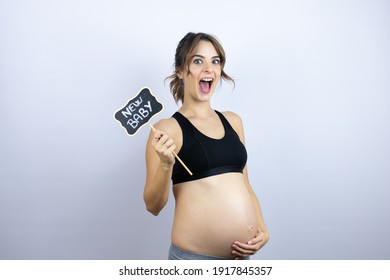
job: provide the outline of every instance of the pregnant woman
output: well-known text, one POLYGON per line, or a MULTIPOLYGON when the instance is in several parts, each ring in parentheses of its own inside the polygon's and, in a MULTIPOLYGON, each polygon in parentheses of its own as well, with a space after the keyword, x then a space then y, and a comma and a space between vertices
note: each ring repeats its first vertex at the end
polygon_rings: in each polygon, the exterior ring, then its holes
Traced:
POLYGON ((169 77, 171 91, 176 102, 181 102, 182 106, 171 118, 158 121, 155 125, 156 130, 151 131, 146 148, 146 164, 147 170, 144 197, 147 210, 157 216, 167 203, 172 182, 173 192, 176 202, 174 219, 171 236, 172 242, 167 259, 248 259, 265 245, 269 238, 269 234, 264 223, 259 203, 249 183, 246 163, 247 157, 244 139, 243 125, 239 116, 232 112, 220 112, 213 109, 210 104, 215 88, 222 79, 234 82, 224 71, 225 53, 221 45, 215 37, 204 33, 188 33, 178 44, 175 56, 175 72, 169 77), (174 151, 193 174, 192 175, 175 159, 174 151))

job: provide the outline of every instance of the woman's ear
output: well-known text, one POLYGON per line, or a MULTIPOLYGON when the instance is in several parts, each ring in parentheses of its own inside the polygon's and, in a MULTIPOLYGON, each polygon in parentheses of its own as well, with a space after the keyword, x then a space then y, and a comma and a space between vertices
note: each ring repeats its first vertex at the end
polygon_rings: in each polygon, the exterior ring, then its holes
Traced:
POLYGON ((178 78, 182 80, 183 79, 183 75, 181 70, 179 73, 178 71, 176 75, 178 76, 178 78))

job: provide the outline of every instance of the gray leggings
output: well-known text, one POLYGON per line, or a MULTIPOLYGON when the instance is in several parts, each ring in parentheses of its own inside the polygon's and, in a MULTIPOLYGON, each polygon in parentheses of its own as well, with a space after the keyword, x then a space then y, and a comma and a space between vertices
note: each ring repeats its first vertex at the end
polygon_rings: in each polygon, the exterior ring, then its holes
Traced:
MULTIPOLYGON (((169 260, 229 260, 229 259, 221 257, 205 255, 201 254, 192 253, 177 247, 175 245, 171 244, 169 251, 168 261, 169 260)), ((245 260, 249 260, 251 258, 247 257, 246 256, 245 260)))

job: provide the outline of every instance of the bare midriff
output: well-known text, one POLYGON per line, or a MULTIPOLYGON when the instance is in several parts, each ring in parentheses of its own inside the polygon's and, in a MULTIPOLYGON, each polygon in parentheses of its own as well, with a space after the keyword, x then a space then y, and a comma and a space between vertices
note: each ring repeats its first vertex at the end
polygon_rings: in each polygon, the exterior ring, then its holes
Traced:
POLYGON ((195 253, 228 258, 233 258, 232 251, 232 244, 236 241, 240 241, 245 243, 252 239, 256 234, 258 226, 256 211, 249 192, 245 184, 244 178, 242 173, 226 173, 223 174, 178 184, 173 186, 173 190, 176 202, 174 221, 172 231, 172 243, 179 248, 195 253))

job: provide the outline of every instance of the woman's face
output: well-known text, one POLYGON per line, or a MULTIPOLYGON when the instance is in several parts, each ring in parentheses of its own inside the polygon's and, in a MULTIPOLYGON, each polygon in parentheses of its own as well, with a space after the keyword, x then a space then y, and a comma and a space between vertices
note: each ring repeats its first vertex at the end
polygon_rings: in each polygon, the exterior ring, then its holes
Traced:
POLYGON ((188 73, 186 69, 184 73, 179 73, 179 78, 183 79, 184 85, 184 100, 186 101, 190 99, 197 101, 209 101, 214 91, 214 90, 220 79, 221 71, 221 60, 212 43, 205 41, 200 41, 195 49, 190 55, 190 59, 188 73))

